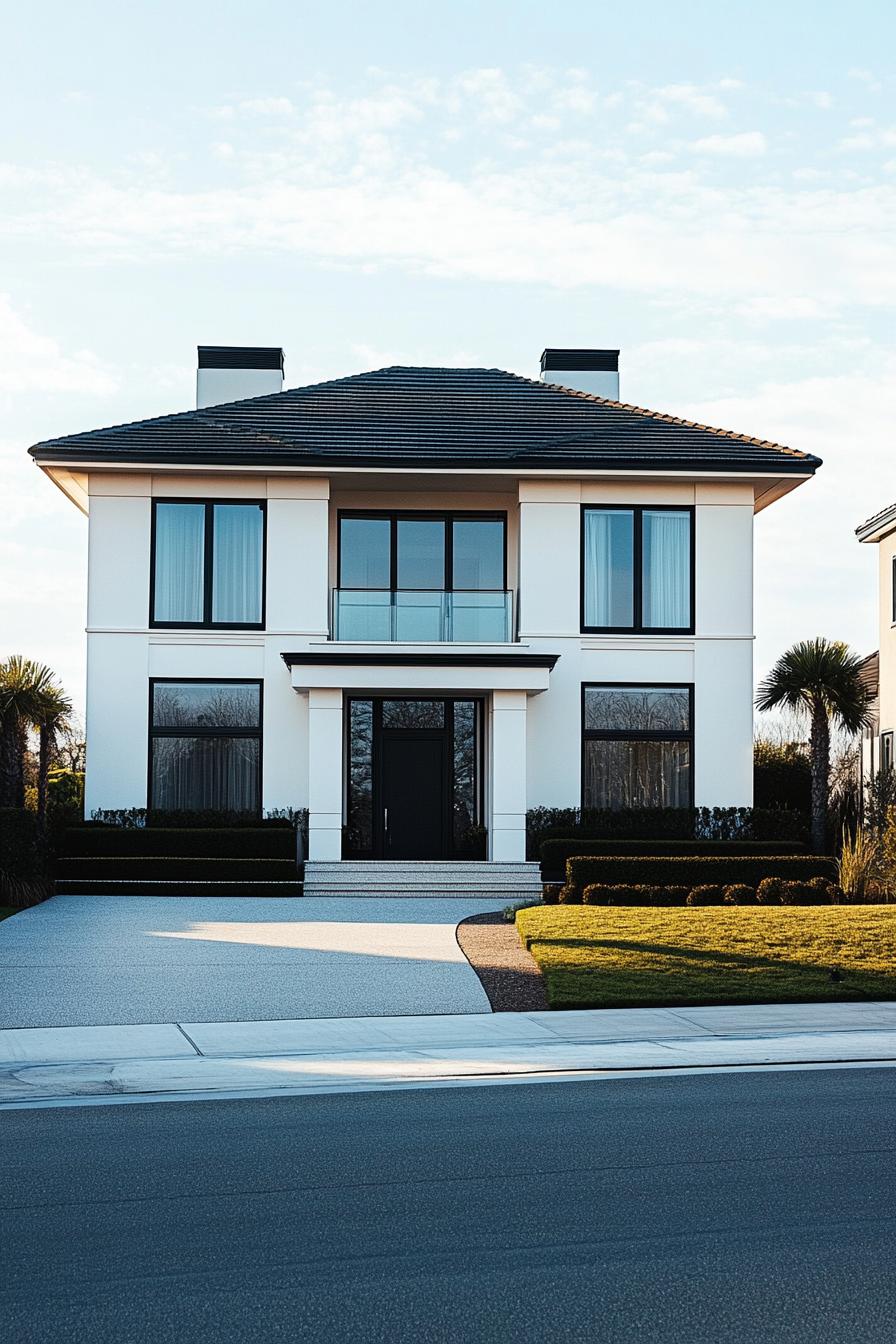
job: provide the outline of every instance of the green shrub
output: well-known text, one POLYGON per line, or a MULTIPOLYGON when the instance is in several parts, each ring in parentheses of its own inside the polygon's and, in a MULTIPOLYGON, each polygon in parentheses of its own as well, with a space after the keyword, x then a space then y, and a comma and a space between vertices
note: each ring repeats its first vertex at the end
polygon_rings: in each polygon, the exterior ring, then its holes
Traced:
POLYGON ((558 903, 563 904, 578 904, 582 903, 582 893, 580 889, 573 885, 566 884, 561 887, 558 892, 558 903))
POLYGON ((25 880, 34 876, 38 861, 38 842, 36 816, 32 811, 16 808, 1 808, 0 813, 0 871, 11 879, 25 880))
POLYGON ((575 857, 642 857, 718 856, 737 855, 746 856, 763 854, 789 856, 802 850, 803 844, 786 841, 720 840, 625 840, 578 838, 572 835, 547 839, 541 844, 541 862, 543 875, 564 873, 567 859, 575 857))
POLYGON ((591 884, 583 890, 583 904, 590 905, 623 906, 683 906, 686 902, 689 888, 678 886, 665 886, 617 884, 613 885, 599 884, 591 884))
POLYGON ((751 905, 757 902, 756 888, 743 884, 729 884, 724 888, 723 895, 724 903, 730 905, 751 905))
POLYGON ((721 905, 724 901, 724 890, 721 885, 713 884, 704 884, 693 887, 687 898, 687 906, 698 906, 721 905))
POLYGON ((709 883, 722 885, 739 884, 758 886, 763 878, 772 877, 804 881, 819 875, 833 881, 835 867, 829 858, 803 855, 785 856, 731 855, 722 857, 708 856, 664 857, 573 857, 567 860, 566 872, 567 883, 581 890, 593 883, 612 885, 625 884, 663 886, 685 885, 689 888, 709 883))
POLYGON ((553 905, 559 902, 560 893, 562 889, 562 884, 556 883, 544 883, 542 890, 542 899, 545 904, 553 905))
POLYGON ((539 857, 543 842, 549 839, 575 836, 581 839, 634 840, 778 840, 806 842, 808 835, 807 819, 797 812, 782 808, 650 808, 603 810, 538 807, 527 811, 527 854, 530 859, 539 857))
POLYGON ((772 905, 783 904, 783 881, 775 877, 766 877, 759 882, 756 893, 758 903, 765 905, 772 905))

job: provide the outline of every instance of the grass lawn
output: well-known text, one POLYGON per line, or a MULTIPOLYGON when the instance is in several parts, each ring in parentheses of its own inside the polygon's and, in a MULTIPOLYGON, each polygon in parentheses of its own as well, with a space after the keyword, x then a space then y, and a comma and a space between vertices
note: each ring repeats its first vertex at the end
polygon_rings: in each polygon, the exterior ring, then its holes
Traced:
POLYGON ((858 906, 752 908, 534 907, 518 912, 515 923, 545 977, 548 1001, 552 1009, 743 1003, 896 999, 896 905, 858 906), (835 967, 842 979, 830 979, 835 967))

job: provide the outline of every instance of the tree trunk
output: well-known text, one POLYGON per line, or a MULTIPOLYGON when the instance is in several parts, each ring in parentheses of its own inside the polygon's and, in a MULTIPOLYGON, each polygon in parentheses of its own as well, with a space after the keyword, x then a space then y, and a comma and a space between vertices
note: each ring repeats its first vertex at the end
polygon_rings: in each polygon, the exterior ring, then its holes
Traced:
POLYGON ((52 744, 52 734, 49 726, 42 722, 39 727, 39 758, 37 792, 37 817, 39 833, 43 836, 46 828, 47 802, 48 798, 48 781, 49 763, 52 744))
POLYGON ((827 810, 829 783, 830 757, 830 730, 826 709, 821 703, 813 705, 810 738, 811 780, 811 836, 813 852, 820 854, 826 853, 827 810))
POLYGON ((22 775, 19 760, 20 737, 18 715, 14 710, 9 710, 0 721, 0 806, 13 808, 21 805, 18 799, 22 775))

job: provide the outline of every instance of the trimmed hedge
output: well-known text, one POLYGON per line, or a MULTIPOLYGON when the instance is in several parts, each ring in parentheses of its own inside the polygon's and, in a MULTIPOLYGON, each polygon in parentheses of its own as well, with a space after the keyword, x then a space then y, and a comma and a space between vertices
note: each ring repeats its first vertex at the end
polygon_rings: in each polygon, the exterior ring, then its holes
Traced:
POLYGON ((61 859, 56 867, 59 880, 76 880, 149 879, 179 881, 226 880, 231 881, 294 880, 298 877, 295 859, 264 858, 182 857, 163 858, 158 856, 94 857, 61 859))
POLYGON ((643 884, 589 884, 583 891, 571 886, 564 887, 560 894, 561 903, 591 906, 692 907, 770 904, 785 905, 822 905, 840 902, 844 894, 836 885, 820 878, 807 882, 766 879, 769 885, 762 900, 755 889, 742 885, 701 884, 689 890, 686 886, 659 886, 643 884))
POLYGON ((175 858, 199 857, 260 859, 265 858, 296 860, 296 834, 290 827, 245 828, 129 828, 93 825, 69 828, 63 838, 61 853, 66 858, 152 857, 175 858))
POLYGON ((698 856, 676 857, 573 857, 566 862, 566 884, 582 891, 588 885, 597 883, 608 885, 628 884, 658 886, 665 885, 695 887, 705 884, 741 884, 756 886, 765 878, 780 878, 806 882, 815 877, 822 877, 833 882, 835 875, 835 866, 832 860, 822 857, 798 855, 786 856, 754 856, 733 855, 722 857, 698 856))
POLYGON ((563 874, 568 859, 575 857, 589 857, 604 856, 623 857, 643 855, 647 857, 672 857, 696 855, 716 856, 733 855, 772 854, 791 856, 801 852, 804 847, 800 842, 781 841, 727 840, 657 840, 582 839, 575 837, 561 837, 543 841, 541 848, 542 874, 563 874))
POLYGON ((807 818, 800 813, 782 808, 717 807, 683 808, 644 808, 611 810, 538 807, 529 810, 526 817, 528 858, 538 858, 542 843, 546 840, 576 835, 582 839, 706 840, 788 840, 804 842, 808 839, 807 818))

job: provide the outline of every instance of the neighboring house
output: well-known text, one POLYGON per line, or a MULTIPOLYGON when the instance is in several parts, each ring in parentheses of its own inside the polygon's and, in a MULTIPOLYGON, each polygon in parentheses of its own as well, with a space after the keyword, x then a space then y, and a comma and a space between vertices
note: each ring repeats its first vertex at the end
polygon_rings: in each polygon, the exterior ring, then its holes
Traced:
MULTIPOLYGON (((862 770, 865 779, 881 770, 893 769, 894 763, 894 731, 896 727, 896 503, 870 518, 855 530, 860 543, 877 545, 878 565, 878 607, 879 649, 872 669, 876 673, 877 695, 876 722, 873 728, 864 733, 862 745, 862 770)), ((865 664, 871 668, 870 659, 865 664)))
POLYGON ((467 857, 485 837, 493 861, 524 858, 526 809, 538 805, 586 807, 748 805, 752 798, 753 516, 814 474, 819 459, 781 446, 618 403, 618 351, 545 350, 540 382, 498 370, 394 367, 283 392, 280 349, 199 347, 198 410, 56 439, 30 449, 39 466, 89 518, 87 808, 256 809, 308 806, 312 859, 467 857))

